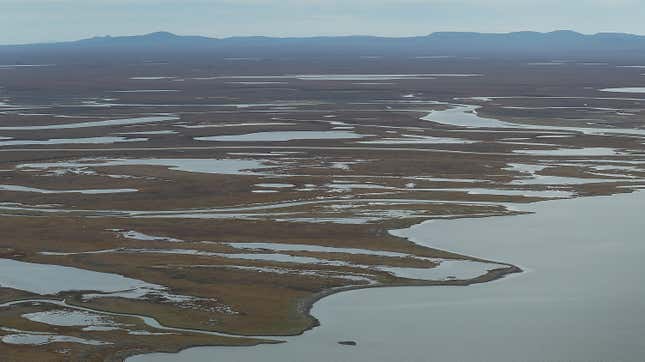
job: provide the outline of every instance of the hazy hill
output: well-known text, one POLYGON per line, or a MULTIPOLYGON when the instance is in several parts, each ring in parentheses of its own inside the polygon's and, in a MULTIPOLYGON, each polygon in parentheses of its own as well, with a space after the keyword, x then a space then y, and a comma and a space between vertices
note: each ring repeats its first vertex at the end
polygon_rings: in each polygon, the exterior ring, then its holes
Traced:
POLYGON ((297 38, 248 37, 212 38, 197 36, 181 36, 166 32, 157 32, 140 36, 98 37, 69 42, 0 46, 0 56, 12 54, 54 53, 62 55, 68 52, 79 53, 163 53, 192 52, 215 53, 228 56, 269 56, 277 54, 300 55, 320 54, 325 55, 384 55, 420 56, 427 55, 442 55, 504 57, 510 56, 560 58, 578 57, 597 58, 645 58, 645 36, 620 33, 602 33, 587 35, 571 31, 555 31, 550 33, 524 32, 502 33, 437 32, 426 36, 393 38, 366 36, 317 37, 297 38))

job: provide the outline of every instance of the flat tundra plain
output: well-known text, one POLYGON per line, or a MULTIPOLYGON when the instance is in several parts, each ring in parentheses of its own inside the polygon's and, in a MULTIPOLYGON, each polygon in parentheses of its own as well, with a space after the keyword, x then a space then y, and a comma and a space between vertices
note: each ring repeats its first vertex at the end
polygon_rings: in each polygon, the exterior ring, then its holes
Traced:
POLYGON ((638 87, 642 70, 622 64, 575 61, 552 63, 524 59, 498 60, 420 57, 238 58, 173 59, 169 61, 118 59, 56 59, 31 66, 2 66, 0 74, 0 349, 9 361, 107 360, 119 361, 133 355, 155 352, 174 352, 193 346, 244 346, 278 342, 281 335, 296 335, 318 324, 308 311, 315 300, 343 290, 400 285, 467 285, 489 281, 523 271, 516 265, 421 246, 390 232, 433 219, 486 217, 519 214, 515 205, 561 199, 631 192, 645 186, 645 97, 638 87))

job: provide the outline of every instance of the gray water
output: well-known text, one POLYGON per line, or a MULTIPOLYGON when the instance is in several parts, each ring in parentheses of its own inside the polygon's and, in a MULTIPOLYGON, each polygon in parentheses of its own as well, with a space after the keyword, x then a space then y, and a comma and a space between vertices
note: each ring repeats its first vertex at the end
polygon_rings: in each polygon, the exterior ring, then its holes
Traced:
POLYGON ((363 141, 357 142, 363 144, 384 144, 388 145, 397 144, 467 144, 476 143, 476 141, 471 141, 459 138, 445 137, 439 137, 416 135, 401 135, 404 137, 392 138, 386 138, 375 140, 367 141, 363 141))
POLYGON ((6 126, 0 127, 0 130, 41 130, 64 129, 71 129, 95 127, 102 127, 141 124, 178 120, 180 118, 173 116, 149 116, 147 117, 143 117, 120 119, 97 121, 63 124, 35 126, 6 126))
POLYGON ((241 75, 237 76, 221 76, 205 78, 193 78, 196 79, 287 79, 310 80, 319 81, 323 80, 330 81, 367 81, 398 80, 416 80, 433 79, 437 77, 474 77, 483 76, 480 74, 435 73, 431 74, 292 74, 284 75, 262 76, 245 76, 241 75))
POLYGON ((222 159, 185 159, 181 158, 171 159, 152 158, 146 159, 98 159, 80 159, 75 161, 63 162, 22 164, 17 167, 19 169, 29 169, 54 170, 65 172, 95 167, 128 166, 136 165, 149 166, 165 166, 172 170, 199 173, 230 174, 257 174, 248 170, 269 168, 262 161, 256 160, 222 159))
POLYGON ((75 343, 91 345, 106 345, 111 343, 101 341, 91 340, 76 337, 59 335, 43 334, 20 333, 18 334, 11 334, 3 336, 0 340, 5 344, 24 345, 33 345, 37 346, 55 343, 75 343))
POLYGON ((224 142, 228 141, 235 142, 280 142, 294 140, 325 139, 352 139, 364 137, 362 135, 348 131, 278 131, 274 132, 262 132, 246 134, 202 137, 195 137, 194 140, 205 141, 219 141, 224 142))
MULTIPOLYGON (((506 122, 491 118, 482 117, 477 113, 481 106, 452 104, 442 103, 452 107, 444 110, 435 110, 420 119, 428 121, 460 127, 471 128, 507 128, 520 129, 527 133, 531 130, 540 130, 540 133, 561 132, 573 132, 591 135, 606 135, 617 134, 645 136, 645 129, 623 128, 576 127, 536 125, 531 125, 506 122)), ((480 100, 486 100, 486 98, 476 97, 480 100)), ((492 132, 504 132, 496 129, 492 132)), ((628 99, 631 100, 640 100, 638 99, 628 99)), ((615 100, 619 99, 608 98, 615 100)))
POLYGON ((164 287, 129 278, 116 274, 104 273, 83 269, 56 265, 31 263, 0 258, 0 287, 10 288, 27 291, 43 295, 54 294, 71 291, 97 291, 108 293, 127 291, 137 291, 142 295, 150 291, 161 291, 164 287))
POLYGON ((108 136, 106 137, 94 137, 82 138, 60 139, 36 140, 8 140, 0 141, 0 147, 8 146, 27 145, 49 145, 72 144, 110 144, 128 142, 144 142, 150 140, 147 138, 137 138, 115 137, 108 136))
POLYGON ((609 88, 601 89, 600 91, 606 92, 621 93, 645 93, 645 87, 625 87, 621 88, 609 88))
POLYGON ((192 348, 176 354, 153 354, 129 358, 129 362, 156 361, 221 362, 255 361, 420 361, 642 361, 645 357, 645 344, 642 337, 645 333, 645 285, 641 281, 645 271, 642 211, 645 205, 645 192, 634 194, 544 202, 525 206, 535 214, 487 218, 431 221, 393 233, 406 236, 421 244, 519 265, 527 272, 493 282, 465 287, 410 287, 369 289, 335 294, 316 303, 311 313, 321 321, 321 326, 296 337, 283 338, 289 343, 248 348, 216 347, 192 348), (356 340, 359 346, 340 346, 337 341, 356 340))
POLYGON ((56 190, 44 189, 28 187, 17 185, 0 185, 0 191, 27 192, 33 193, 48 194, 80 193, 81 194, 96 194, 94 195, 103 194, 126 193, 137 192, 137 189, 83 189, 61 190, 56 190))

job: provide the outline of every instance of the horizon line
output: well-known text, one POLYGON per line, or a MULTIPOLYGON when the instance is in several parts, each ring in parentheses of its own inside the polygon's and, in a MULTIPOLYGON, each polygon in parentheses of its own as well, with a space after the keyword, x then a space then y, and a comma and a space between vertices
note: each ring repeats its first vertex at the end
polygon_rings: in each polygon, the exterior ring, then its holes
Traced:
POLYGON ((158 34, 166 34, 170 36, 181 37, 198 37, 215 40, 223 40, 241 38, 257 38, 280 39, 337 38, 364 37, 390 39, 401 39, 427 37, 436 34, 448 33, 463 34, 504 35, 521 33, 549 34, 563 32, 573 33, 585 36, 595 36, 603 34, 629 35, 632 36, 645 36, 645 34, 641 34, 616 31, 603 31, 592 33, 585 33, 570 29, 556 29, 549 31, 521 30, 502 32, 464 31, 453 30, 443 31, 436 31, 424 34, 401 36, 394 36, 367 34, 319 35, 285 36, 257 35, 236 35, 220 37, 196 34, 185 34, 164 30, 158 30, 144 33, 117 35, 108 34, 104 35, 97 35, 89 37, 62 40, 40 41, 24 43, 2 43, 0 46, 20 46, 41 45, 71 43, 95 39, 101 39, 135 37, 143 37, 158 34))

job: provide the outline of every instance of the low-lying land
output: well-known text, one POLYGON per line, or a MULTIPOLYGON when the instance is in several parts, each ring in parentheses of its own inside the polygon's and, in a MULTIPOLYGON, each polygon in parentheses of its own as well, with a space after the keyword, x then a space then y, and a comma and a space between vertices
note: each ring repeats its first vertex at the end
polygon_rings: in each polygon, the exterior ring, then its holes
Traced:
POLYGON ((582 61, 544 67, 520 59, 506 62, 468 59, 328 59, 322 63, 288 59, 261 59, 252 63, 213 58, 203 63, 120 61, 105 66, 90 58, 83 63, 0 69, 0 346, 5 360, 122 360, 130 355, 160 351, 170 352, 197 345, 249 345, 280 342, 279 336, 298 334, 317 325, 308 308, 319 298, 341 290, 399 285, 465 285, 484 282, 522 271, 510 261, 496 261, 425 247, 389 233, 431 219, 516 215, 514 205, 558 199, 630 192, 645 185, 645 99, 642 94, 606 92, 601 89, 634 85, 639 70, 608 63, 591 66, 582 61))

